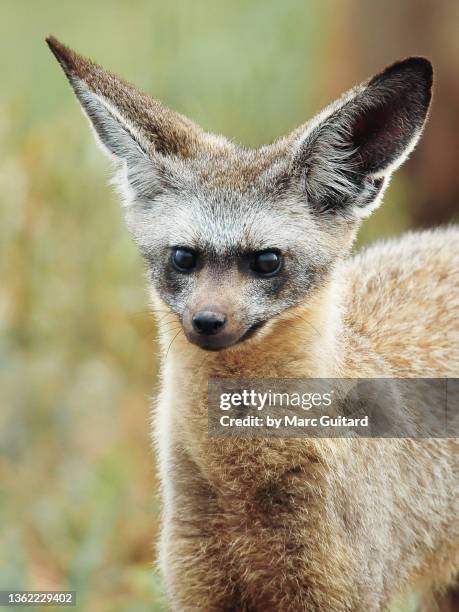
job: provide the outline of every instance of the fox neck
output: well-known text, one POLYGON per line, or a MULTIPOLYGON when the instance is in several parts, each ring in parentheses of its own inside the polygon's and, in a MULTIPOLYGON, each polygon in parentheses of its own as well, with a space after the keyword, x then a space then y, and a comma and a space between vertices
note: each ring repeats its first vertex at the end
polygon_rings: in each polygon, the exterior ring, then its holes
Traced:
MULTIPOLYGON (((250 489, 253 485, 252 474, 277 473, 276 461, 277 453, 262 453, 258 444, 258 455, 250 442, 242 445, 237 438, 222 446, 218 440, 208 436, 208 382, 210 377, 235 378, 300 378, 341 377, 342 349, 345 345, 345 329, 341 314, 339 280, 334 280, 317 292, 307 303, 293 308, 277 320, 266 325, 252 338, 229 349, 216 352, 207 352, 189 343, 182 332, 162 333, 160 337, 163 357, 161 372, 161 389, 157 414, 158 442, 165 472, 169 470, 167 459, 172 448, 179 447, 211 482, 217 482, 220 489, 238 487, 242 483, 250 489), (252 470, 241 469, 241 465, 252 465, 252 470), (269 461, 274 462, 268 470, 269 461), (253 458, 258 456, 259 464, 253 458)), ((290 451, 284 454, 287 463, 296 461, 298 456, 296 444, 291 440, 290 451)), ((272 441, 266 440, 268 447, 272 441)))
POLYGON ((216 352, 204 351, 188 342, 183 333, 160 331, 163 371, 168 370, 170 374, 182 372, 185 376, 181 379, 183 384, 190 375, 201 379, 206 386, 208 377, 270 378, 283 377, 339 377, 342 373, 344 328, 342 318, 341 296, 342 289, 336 272, 328 283, 319 289, 306 302, 292 308, 275 320, 267 323, 253 338, 228 349, 216 352))

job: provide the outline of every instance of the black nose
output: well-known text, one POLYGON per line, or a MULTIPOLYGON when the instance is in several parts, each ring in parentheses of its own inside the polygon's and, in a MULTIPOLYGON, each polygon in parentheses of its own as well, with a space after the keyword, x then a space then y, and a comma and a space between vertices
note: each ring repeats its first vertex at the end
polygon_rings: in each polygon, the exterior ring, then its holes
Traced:
POLYGON ((192 323, 195 330, 199 333, 205 335, 215 335, 223 328, 226 322, 225 316, 221 313, 209 311, 199 311, 192 318, 192 323))

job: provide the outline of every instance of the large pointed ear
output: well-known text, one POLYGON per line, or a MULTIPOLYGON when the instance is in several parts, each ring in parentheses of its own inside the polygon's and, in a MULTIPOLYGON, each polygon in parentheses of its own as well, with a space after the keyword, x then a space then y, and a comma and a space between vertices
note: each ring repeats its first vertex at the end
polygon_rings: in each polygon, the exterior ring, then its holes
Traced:
POLYGON ((293 133, 293 168, 305 187, 308 201, 313 209, 320 211, 338 211, 351 216, 366 217, 378 205, 391 174, 407 157, 416 145, 425 123, 431 98, 432 76, 432 65, 425 58, 413 57, 394 64, 367 82, 353 89, 324 111, 314 121, 293 133))
POLYGON ((184 158, 192 157, 196 152, 203 134, 202 130, 188 119, 168 109, 158 101, 138 90, 118 77, 99 66, 90 60, 79 55, 61 43, 51 35, 46 41, 63 69, 79 101, 93 128, 97 139, 104 151, 121 164, 125 172, 129 185, 140 199, 151 197, 158 187, 157 172, 161 165, 161 160, 169 156, 184 158))

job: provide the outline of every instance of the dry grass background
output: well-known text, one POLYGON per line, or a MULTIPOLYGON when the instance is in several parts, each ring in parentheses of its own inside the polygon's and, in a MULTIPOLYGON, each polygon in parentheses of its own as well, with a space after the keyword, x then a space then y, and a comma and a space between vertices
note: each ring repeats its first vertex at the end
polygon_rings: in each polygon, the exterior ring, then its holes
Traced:
MULTIPOLYGON (((0 588, 78 590, 78 610, 128 612, 165 609, 159 580, 152 566, 158 518, 157 482, 149 438, 149 405, 156 386, 158 349, 155 339, 155 325, 148 311, 141 260, 125 232, 120 207, 107 185, 108 165, 96 146, 63 75, 43 42, 49 32, 201 123, 205 127, 253 146, 271 140, 305 120, 352 82, 343 83, 336 47, 345 3, 262 0, 251 2, 174 1, 96 2, 24 1, 2 0, 0 7, 0 63, 2 79, 0 111, 0 588)), ((408 203, 414 187, 401 172, 391 187, 384 206, 365 227, 361 242, 399 232, 410 226, 408 203)))

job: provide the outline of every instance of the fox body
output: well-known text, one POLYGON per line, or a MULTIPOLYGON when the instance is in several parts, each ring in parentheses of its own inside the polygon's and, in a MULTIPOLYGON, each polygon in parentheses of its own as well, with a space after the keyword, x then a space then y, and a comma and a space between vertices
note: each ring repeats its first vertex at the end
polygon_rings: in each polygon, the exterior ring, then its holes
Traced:
POLYGON ((378 205, 391 174, 413 148, 423 128, 429 107, 432 72, 428 60, 413 58, 398 63, 348 93, 312 121, 272 144, 253 151, 204 132, 197 126, 51 38, 47 41, 64 69, 100 141, 118 165, 117 183, 123 195, 128 225, 149 267, 153 307, 158 316, 163 362, 155 425, 162 487, 163 507, 160 563, 172 609, 180 611, 373 611, 386 609, 396 595, 414 587, 429 601, 438 600, 459 573, 459 445, 456 439, 210 439, 207 430, 207 387, 209 377, 284 378, 458 377, 459 369, 459 230, 452 228, 407 235, 399 240, 377 245, 354 257, 348 256, 361 220, 378 205))

